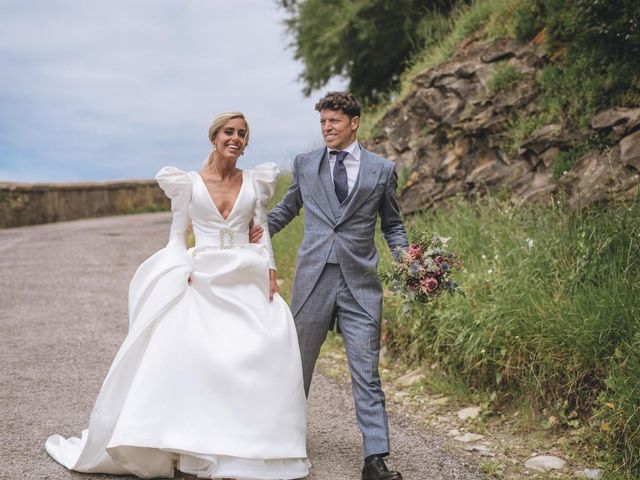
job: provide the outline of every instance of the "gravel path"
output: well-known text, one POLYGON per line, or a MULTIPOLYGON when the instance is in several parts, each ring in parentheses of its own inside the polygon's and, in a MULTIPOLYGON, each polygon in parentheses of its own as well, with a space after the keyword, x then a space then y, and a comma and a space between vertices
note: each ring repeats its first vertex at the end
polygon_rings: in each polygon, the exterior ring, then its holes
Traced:
MULTIPOLYGON (((142 261, 166 243, 170 214, 156 213, 96 219, 0 230, 0 389, 0 478, 6 480, 111 479, 116 477, 105 475, 87 475, 69 472, 49 458, 42 446, 49 434, 77 435, 85 428, 93 403, 111 362, 127 331, 127 289, 131 276, 142 261)), ((314 467, 309 478, 315 480, 351 480, 360 478, 360 435, 356 427, 351 393, 326 377, 317 373, 310 397, 308 450, 314 467)), ((413 430, 406 420, 393 415, 390 419, 394 452, 389 463, 401 470, 407 480, 477 479, 481 477, 463 459, 444 450, 441 440, 426 433, 413 430)), ((195 478, 177 473, 177 478, 195 478)))

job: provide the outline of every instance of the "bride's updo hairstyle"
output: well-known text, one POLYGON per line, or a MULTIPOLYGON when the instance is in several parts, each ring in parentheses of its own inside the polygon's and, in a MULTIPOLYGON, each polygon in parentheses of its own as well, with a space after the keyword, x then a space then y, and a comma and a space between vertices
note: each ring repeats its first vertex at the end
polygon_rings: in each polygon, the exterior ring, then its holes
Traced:
MULTIPOLYGON (((247 121, 243 113, 239 112, 226 112, 218 115, 213 121, 208 132, 208 137, 213 146, 218 133, 228 121, 236 118, 240 118, 244 121, 246 126, 245 147, 248 145, 250 129, 247 121)), ((215 148, 214 148, 209 155, 205 163, 205 166, 210 165, 213 160, 215 148)))

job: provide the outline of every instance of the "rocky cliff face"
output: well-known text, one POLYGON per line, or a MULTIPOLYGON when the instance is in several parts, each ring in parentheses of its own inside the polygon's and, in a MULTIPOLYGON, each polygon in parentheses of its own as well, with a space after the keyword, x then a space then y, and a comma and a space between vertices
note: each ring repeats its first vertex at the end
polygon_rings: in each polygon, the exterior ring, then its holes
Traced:
POLYGON ((593 118, 589 129, 582 131, 559 124, 542 125, 523 140, 514 142, 512 125, 516 119, 529 117, 539 111, 540 91, 535 77, 549 60, 543 48, 535 43, 524 44, 506 39, 487 41, 470 38, 448 62, 427 70, 415 78, 413 91, 386 114, 376 126, 376 136, 364 143, 367 147, 396 162, 398 170, 409 175, 400 196, 403 208, 408 213, 427 208, 458 194, 471 196, 489 191, 507 191, 513 197, 526 201, 544 200, 556 193, 565 192, 572 203, 589 203, 613 197, 631 198, 638 193, 640 181, 640 109, 614 109, 601 112, 593 118), (574 151, 595 135, 607 139, 608 148, 587 152, 555 180, 550 173, 561 152, 574 151), (500 76, 508 79, 500 84, 500 76))

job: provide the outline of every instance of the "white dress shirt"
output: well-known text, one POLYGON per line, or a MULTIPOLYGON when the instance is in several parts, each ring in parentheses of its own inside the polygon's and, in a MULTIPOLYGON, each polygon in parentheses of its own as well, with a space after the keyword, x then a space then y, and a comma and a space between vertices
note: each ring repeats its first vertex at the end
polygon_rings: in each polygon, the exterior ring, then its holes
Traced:
MULTIPOLYGON (((347 173, 348 189, 348 193, 351 193, 356 181, 359 172, 360 166, 361 149, 357 140, 342 151, 349 152, 348 153, 343 162, 347 173)), ((336 155, 329 154, 329 162, 332 179, 333 182, 333 173, 336 160, 336 155)), ((328 152, 335 150, 331 148, 328 148, 328 152)))

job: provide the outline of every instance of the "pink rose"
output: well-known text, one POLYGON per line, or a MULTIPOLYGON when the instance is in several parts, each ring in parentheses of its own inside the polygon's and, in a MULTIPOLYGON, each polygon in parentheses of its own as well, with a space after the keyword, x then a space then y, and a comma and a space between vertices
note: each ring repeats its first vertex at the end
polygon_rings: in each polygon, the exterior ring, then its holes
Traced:
POLYGON ((426 275, 428 276, 423 277, 420 284, 421 286, 422 291, 426 293, 431 293, 435 290, 436 290, 438 286, 438 282, 437 279, 432 276, 426 275))
POLYGON ((444 260, 442 256, 439 255, 434 258, 434 262, 438 265, 440 265, 442 264, 444 260))
POLYGON ((411 244, 408 248, 407 252, 410 257, 415 260, 420 260, 423 254, 423 248, 418 244, 411 244))

